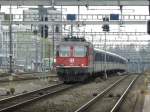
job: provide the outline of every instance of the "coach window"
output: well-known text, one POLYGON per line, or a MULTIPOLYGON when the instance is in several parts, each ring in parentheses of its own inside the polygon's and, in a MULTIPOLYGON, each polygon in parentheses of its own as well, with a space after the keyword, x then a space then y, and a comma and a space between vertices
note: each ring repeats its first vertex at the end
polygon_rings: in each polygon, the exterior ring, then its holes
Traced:
POLYGON ((109 62, 109 55, 106 55, 106 61, 109 62))
POLYGON ((103 54, 99 53, 99 61, 102 61, 102 55, 103 54))
POLYGON ((95 55, 95 61, 99 61, 99 54, 97 52, 95 55))
POLYGON ((105 54, 100 55, 102 56, 102 60, 104 63, 105 59, 105 54))
POLYGON ((70 47, 68 46, 61 46, 59 52, 59 56, 62 57, 69 57, 70 55, 70 47))
POLYGON ((74 46, 74 56, 77 57, 82 57, 86 56, 87 52, 87 48, 83 46, 74 46))

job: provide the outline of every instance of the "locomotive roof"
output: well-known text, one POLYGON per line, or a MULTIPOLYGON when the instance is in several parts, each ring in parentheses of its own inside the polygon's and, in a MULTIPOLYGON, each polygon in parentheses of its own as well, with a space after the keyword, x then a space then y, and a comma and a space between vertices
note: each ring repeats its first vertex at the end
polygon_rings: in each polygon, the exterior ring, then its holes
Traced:
POLYGON ((75 41, 62 41, 58 44, 63 45, 67 45, 65 44, 70 45, 89 45, 91 43, 86 41, 85 42, 79 41, 77 41, 73 42, 75 41))
POLYGON ((113 53, 106 51, 100 49, 94 48, 96 51, 104 53, 106 52, 107 54, 118 57, 126 61, 127 61, 127 59, 121 56, 114 53, 113 53))
POLYGON ((63 38, 62 42, 63 41, 73 41, 76 42, 74 41, 81 42, 86 42, 86 39, 82 37, 80 38, 76 36, 70 36, 63 38))

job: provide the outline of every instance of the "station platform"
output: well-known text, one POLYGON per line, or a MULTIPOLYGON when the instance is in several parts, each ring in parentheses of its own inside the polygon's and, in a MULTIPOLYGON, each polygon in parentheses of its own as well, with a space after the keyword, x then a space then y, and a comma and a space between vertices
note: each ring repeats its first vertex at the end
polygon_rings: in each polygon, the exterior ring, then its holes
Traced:
POLYGON ((146 94, 145 97, 144 106, 143 107, 143 111, 141 112, 150 112, 150 94, 146 94))
POLYGON ((142 112, 150 112, 150 74, 148 71, 146 74, 145 72, 145 77, 144 84, 145 88, 144 97, 143 109, 142 112))

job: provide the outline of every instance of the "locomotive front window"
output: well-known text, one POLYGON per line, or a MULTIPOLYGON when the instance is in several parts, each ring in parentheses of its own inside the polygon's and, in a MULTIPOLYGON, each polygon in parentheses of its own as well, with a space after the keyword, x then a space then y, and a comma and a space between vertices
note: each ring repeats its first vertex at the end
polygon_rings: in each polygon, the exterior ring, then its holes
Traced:
POLYGON ((69 57, 70 55, 70 47, 68 46, 60 46, 59 55, 61 57, 69 57))
POLYGON ((74 56, 77 57, 82 57, 86 56, 87 52, 87 48, 83 46, 74 46, 74 56))

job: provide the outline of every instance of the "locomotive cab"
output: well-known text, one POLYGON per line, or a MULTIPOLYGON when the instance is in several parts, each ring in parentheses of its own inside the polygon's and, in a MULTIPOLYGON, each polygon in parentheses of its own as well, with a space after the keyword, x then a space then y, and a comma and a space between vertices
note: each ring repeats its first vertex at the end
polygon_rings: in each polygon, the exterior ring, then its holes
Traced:
POLYGON ((69 41, 70 42, 66 41, 68 42, 64 42, 58 45, 57 48, 56 54, 56 58, 57 62, 56 60, 57 67, 61 66, 62 67, 87 67, 88 65, 88 61, 89 45, 88 47, 87 43, 83 42, 77 42, 79 41, 75 42, 69 41))
POLYGON ((82 38, 68 38, 63 41, 57 46, 56 57, 56 67, 58 76, 64 81, 69 80, 75 81, 80 80, 79 78, 83 79, 88 72, 89 58, 89 43, 87 42, 82 38))

